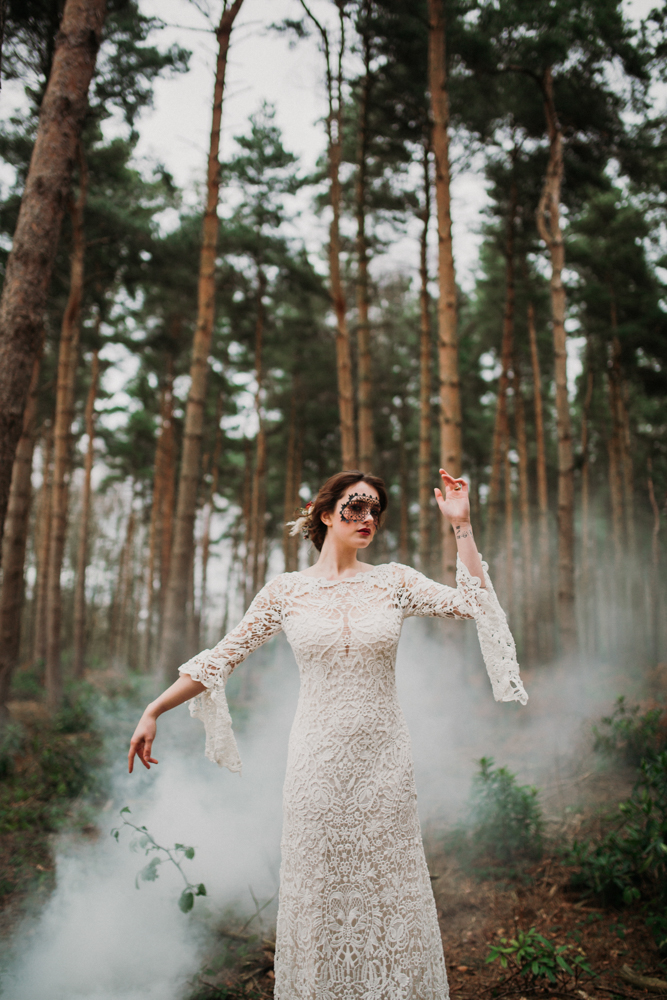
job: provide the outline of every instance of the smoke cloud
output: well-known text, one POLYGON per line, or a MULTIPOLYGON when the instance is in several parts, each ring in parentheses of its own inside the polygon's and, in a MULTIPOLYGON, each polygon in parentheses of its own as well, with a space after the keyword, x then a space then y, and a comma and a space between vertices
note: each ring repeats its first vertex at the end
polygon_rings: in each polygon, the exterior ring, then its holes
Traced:
MULTIPOLYGON (((253 707, 237 734, 244 767, 242 778, 215 767, 203 758, 203 729, 183 707, 160 719, 156 755, 161 763, 149 773, 124 774, 121 756, 114 776, 113 799, 97 818, 100 837, 93 843, 61 838, 57 850, 57 887, 41 913, 18 926, 2 980, 3 996, 22 1000, 177 1000, 197 970, 214 925, 230 914, 253 914, 252 892, 261 903, 275 895, 278 887, 281 799, 289 732, 298 696, 298 671, 284 638, 240 666, 232 681, 253 707), (123 831, 119 845, 108 834, 117 823, 117 809, 128 804, 135 823, 145 824, 159 843, 171 847, 176 841, 196 847, 195 859, 183 862, 191 882, 204 881, 209 895, 198 899, 191 915, 183 915, 175 904, 183 886, 177 871, 162 865, 158 880, 135 889, 134 878, 146 860, 129 849, 130 831, 123 831)), ((610 707, 621 680, 602 664, 582 663, 541 668, 525 678, 531 701, 526 707, 494 703, 478 650, 473 626, 414 620, 406 622, 397 663, 399 693, 412 735, 420 813, 425 830, 458 820, 464 810, 477 760, 485 754, 510 767, 523 781, 538 784, 577 770, 590 717, 610 707)))

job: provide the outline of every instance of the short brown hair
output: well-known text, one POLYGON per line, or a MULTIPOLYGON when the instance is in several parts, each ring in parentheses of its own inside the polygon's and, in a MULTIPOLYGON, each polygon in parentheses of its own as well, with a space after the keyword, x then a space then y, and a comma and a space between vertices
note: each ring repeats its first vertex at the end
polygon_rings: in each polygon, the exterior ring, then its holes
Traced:
POLYGON ((377 491, 382 514, 386 510, 388 503, 387 491, 383 480, 379 477, 364 473, 359 470, 350 470, 338 473, 329 478, 318 491, 312 505, 309 509, 309 516, 305 527, 309 538, 317 550, 321 551, 327 531, 327 526, 321 519, 322 513, 333 512, 338 501, 353 484, 360 482, 366 483, 377 491))

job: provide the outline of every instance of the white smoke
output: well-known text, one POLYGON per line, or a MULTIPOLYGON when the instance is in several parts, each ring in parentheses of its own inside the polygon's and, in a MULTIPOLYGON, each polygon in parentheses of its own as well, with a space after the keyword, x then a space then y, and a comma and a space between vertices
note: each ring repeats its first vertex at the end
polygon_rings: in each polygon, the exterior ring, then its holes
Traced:
MULTIPOLYGON (((124 774, 122 758, 114 782, 113 804, 98 816, 99 840, 89 844, 62 838, 57 849, 57 887, 39 916, 18 926, 2 980, 3 995, 14 1000, 172 1000, 183 996, 188 981, 197 971, 212 928, 230 912, 252 914, 252 893, 262 902, 275 895, 278 885, 281 798, 289 730, 298 696, 298 672, 284 638, 243 665, 232 679, 253 707, 238 734, 243 766, 243 777, 218 769, 203 758, 203 731, 184 706, 160 719, 156 755, 161 763, 149 773, 124 774), (176 841, 196 847, 195 859, 183 862, 191 882, 204 881, 209 895, 197 899, 192 915, 183 915, 175 905, 182 888, 178 872, 163 866, 158 880, 135 889, 134 878, 146 859, 129 849, 130 831, 123 831, 119 845, 108 834, 117 823, 117 809, 128 804, 133 822, 146 825, 159 843, 171 847, 176 841)), ((518 773, 522 780, 537 784, 569 767, 590 718, 610 706, 620 681, 600 666, 545 667, 525 679, 531 699, 527 707, 494 703, 470 626, 414 621, 406 623, 398 660, 399 693, 412 735, 422 825, 431 829, 459 818, 479 756, 492 756, 518 773)))

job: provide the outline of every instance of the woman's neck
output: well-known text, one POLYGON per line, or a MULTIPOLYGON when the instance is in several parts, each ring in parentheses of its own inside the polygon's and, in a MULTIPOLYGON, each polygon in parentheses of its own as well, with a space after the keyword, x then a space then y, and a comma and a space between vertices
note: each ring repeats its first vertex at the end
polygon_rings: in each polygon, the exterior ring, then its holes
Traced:
POLYGON ((367 571, 369 567, 358 560, 358 548, 337 544, 327 536, 317 561, 308 571, 309 575, 321 576, 331 579, 350 576, 367 571))

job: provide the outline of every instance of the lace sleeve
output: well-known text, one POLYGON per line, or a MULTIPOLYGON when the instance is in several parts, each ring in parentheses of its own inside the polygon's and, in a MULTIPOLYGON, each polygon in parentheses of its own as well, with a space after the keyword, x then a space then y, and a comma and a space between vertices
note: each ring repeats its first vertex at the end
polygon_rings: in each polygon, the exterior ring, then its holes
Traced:
POLYGON ((241 762, 234 734, 225 692, 225 685, 234 668, 250 654, 282 629, 282 602, 279 586, 274 579, 257 594, 240 623, 210 650, 204 650, 179 667, 179 673, 189 675, 206 686, 207 690, 189 701, 190 715, 203 721, 206 735, 205 755, 210 760, 235 772, 241 772, 241 762))
POLYGON ((404 616, 427 616, 467 618, 475 620, 482 654, 496 701, 517 701, 526 705, 528 698, 520 678, 515 645, 505 614, 499 603, 488 572, 488 565, 482 560, 486 587, 482 587, 480 579, 472 576, 463 562, 457 556, 457 587, 453 588, 431 580, 415 570, 403 567, 401 598, 404 616))

